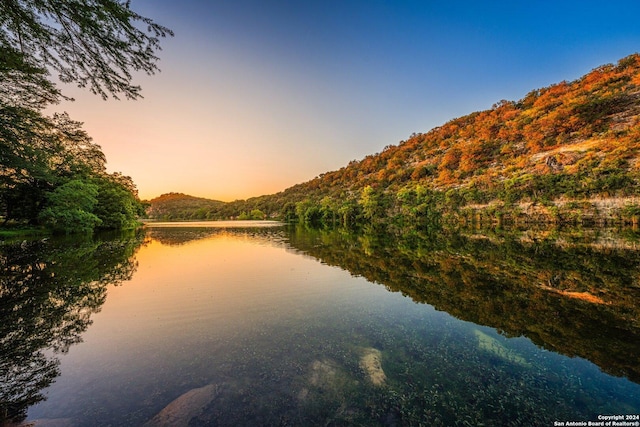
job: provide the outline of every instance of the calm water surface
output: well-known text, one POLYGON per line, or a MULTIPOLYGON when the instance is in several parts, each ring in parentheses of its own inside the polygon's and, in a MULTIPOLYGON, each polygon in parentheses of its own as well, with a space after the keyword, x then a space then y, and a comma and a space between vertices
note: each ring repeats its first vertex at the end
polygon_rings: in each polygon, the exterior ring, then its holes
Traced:
MULTIPOLYGON (((490 240, 466 239, 460 246, 448 243, 430 248, 410 238, 389 245, 375 236, 352 236, 337 232, 313 232, 267 225, 238 228, 164 225, 147 229, 145 236, 86 242, 36 242, 27 248, 5 247, 5 268, 25 262, 31 267, 8 278, 34 290, 43 281, 56 279, 43 296, 23 298, 21 293, 3 295, 4 313, 25 311, 2 330, 4 353, 14 355, 3 362, 3 399, 14 399, 13 411, 22 409, 36 425, 76 426, 109 425, 551 425, 556 421, 595 421, 599 415, 640 414, 637 302, 638 266, 635 250, 604 253, 626 269, 621 278, 587 249, 566 256, 574 260, 583 254, 596 271, 579 272, 570 264, 566 273, 534 262, 521 267, 539 279, 531 291, 516 291, 520 286, 516 255, 528 260, 527 246, 516 247, 514 256, 492 254, 490 240), (605 301, 614 291, 597 294, 589 282, 574 292, 554 286, 559 279, 568 285, 582 274, 623 287, 621 299, 605 301), (472 256, 476 243, 484 248, 483 255, 472 256), (22 318, 46 317, 30 326, 22 318), (30 301, 39 301, 37 309, 26 308, 30 301), (531 311, 546 319, 532 320, 531 311), (34 265, 43 275, 34 279, 34 265)), ((547 246, 536 249, 543 257, 562 258, 547 246)), ((500 244, 498 254, 509 252, 500 244)))

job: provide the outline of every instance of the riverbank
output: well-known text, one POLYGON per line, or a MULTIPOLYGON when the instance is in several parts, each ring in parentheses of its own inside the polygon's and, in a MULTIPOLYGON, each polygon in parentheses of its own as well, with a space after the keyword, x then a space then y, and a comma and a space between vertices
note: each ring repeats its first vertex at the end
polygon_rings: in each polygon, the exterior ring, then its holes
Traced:
POLYGON ((603 197, 584 199, 557 199, 548 201, 532 202, 523 202, 512 204, 496 201, 485 204, 471 204, 463 207, 457 212, 450 215, 450 219, 465 225, 473 224, 522 225, 559 225, 582 226, 626 226, 638 228, 640 221, 640 197, 634 196, 627 197, 603 197))
POLYGON ((0 227, 0 241, 9 241, 30 238, 36 238, 45 237, 51 235, 50 231, 42 227, 32 226, 11 226, 0 227))

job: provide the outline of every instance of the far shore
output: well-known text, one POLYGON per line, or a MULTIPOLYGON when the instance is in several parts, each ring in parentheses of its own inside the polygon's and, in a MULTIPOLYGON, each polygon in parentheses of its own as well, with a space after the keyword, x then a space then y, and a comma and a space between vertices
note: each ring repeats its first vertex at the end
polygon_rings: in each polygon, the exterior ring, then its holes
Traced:
POLYGON ((286 225, 287 223, 279 221, 269 220, 188 220, 164 221, 153 219, 144 219, 140 221, 145 225, 152 228, 171 227, 217 227, 222 228, 245 227, 273 227, 286 225))

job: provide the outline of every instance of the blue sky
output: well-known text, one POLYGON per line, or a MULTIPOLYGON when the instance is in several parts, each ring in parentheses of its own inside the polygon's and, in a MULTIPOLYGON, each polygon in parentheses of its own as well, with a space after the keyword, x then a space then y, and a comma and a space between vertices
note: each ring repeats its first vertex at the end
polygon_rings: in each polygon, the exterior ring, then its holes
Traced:
POLYGON ((136 77, 145 99, 138 101, 104 101, 76 88, 65 88, 77 101, 57 106, 82 122, 106 154, 110 168, 132 176, 144 199, 172 191, 225 200, 270 194, 373 153, 407 138, 412 132, 425 132, 451 119, 488 108, 501 99, 517 100, 533 89, 580 77, 594 68, 640 51, 640 1, 564 1, 512 2, 448 1, 215 1, 133 0, 131 8, 174 30, 175 37, 163 41, 159 75, 136 77))

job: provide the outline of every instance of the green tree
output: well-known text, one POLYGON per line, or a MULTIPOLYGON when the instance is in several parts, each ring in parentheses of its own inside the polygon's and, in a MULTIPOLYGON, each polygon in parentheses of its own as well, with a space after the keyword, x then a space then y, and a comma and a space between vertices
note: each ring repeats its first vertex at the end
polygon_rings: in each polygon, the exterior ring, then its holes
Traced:
POLYGON ((362 191, 361 196, 359 202, 362 208, 362 213, 364 218, 369 221, 373 221, 380 218, 383 214, 384 208, 382 197, 383 196, 370 186, 366 186, 362 191))
POLYGON ((105 173, 105 157, 101 150, 81 128, 81 123, 71 120, 66 113, 47 117, 42 114, 44 107, 65 98, 50 79, 50 72, 55 72, 63 83, 75 83, 106 99, 108 95, 134 99, 140 97, 140 87, 131 83, 134 72, 153 74, 158 70, 156 53, 160 50, 159 40, 173 32, 130 10, 129 1, 112 0, 3 0, 0 5, 0 214, 5 221, 12 220, 35 222, 37 218, 54 227, 67 231, 74 220, 81 230, 92 229, 98 222, 90 209, 84 209, 71 205, 66 207, 57 201, 69 192, 86 193, 96 180, 101 190, 98 207, 106 225, 130 223, 132 213, 141 210, 133 182, 118 182, 110 186, 104 183, 113 179, 105 173), (114 206, 106 206, 107 199, 115 202, 114 206), (85 188, 77 186, 83 181, 85 188))
POLYGON ((134 193, 128 186, 128 184, 132 185, 131 178, 117 174, 113 174, 104 176, 96 180, 98 191, 96 198, 97 202, 92 212, 100 219, 100 227, 111 229, 125 229, 134 227, 137 223, 137 218, 144 214, 144 207, 134 193))
MULTIPOLYGON (((23 53, 10 47, 0 32, 0 99, 5 106, 19 107, 34 110, 40 109, 48 104, 57 102, 61 98, 61 93, 49 79, 47 69, 29 62, 23 53)), ((4 7, 4 2, 0 8, 4 7)))
POLYGON ((338 206, 335 200, 329 196, 326 196, 320 201, 322 218, 323 223, 328 224, 335 225, 339 218, 338 206))
POLYGON ((294 221, 297 219, 296 214, 296 207, 295 203, 291 202, 287 202, 283 207, 281 217, 286 221, 294 221))
POLYGON ((52 127, 52 121, 36 111, 13 106, 4 107, 0 104, 0 214, 7 220, 20 218, 34 222, 45 191, 52 189, 56 178, 51 166, 51 157, 62 150, 59 142, 50 131, 52 127))
POLYGON ((39 112, 15 107, 0 108, 0 149, 0 161, 2 168, 0 175, 0 214, 6 220, 24 220, 35 223, 40 212, 46 205, 46 195, 60 185, 75 179, 85 180, 106 174, 105 167, 106 159, 99 146, 95 144, 82 128, 82 123, 71 120, 68 114, 55 114, 51 118, 42 116, 39 112), (4 121, 7 114, 14 116, 4 121))
POLYGON ((262 220, 266 218, 266 216, 264 212, 263 212, 259 209, 252 209, 249 216, 251 220, 262 220))
POLYGON ((296 213, 299 219, 302 223, 313 225, 320 225, 322 218, 322 214, 319 206, 318 206, 312 201, 307 199, 296 204, 296 213))
POLYGON ((339 207, 338 212, 343 226, 349 228, 355 227, 357 225, 358 217, 360 216, 361 212, 360 206, 354 201, 348 199, 343 202, 343 204, 339 207))
POLYGON ((73 180, 57 188, 47 196, 48 207, 43 210, 40 214, 41 221, 56 230, 68 233, 78 232, 79 233, 87 233, 91 231, 102 222, 96 215, 92 213, 94 207, 98 201, 98 186, 94 184, 89 183, 79 180, 73 180))

